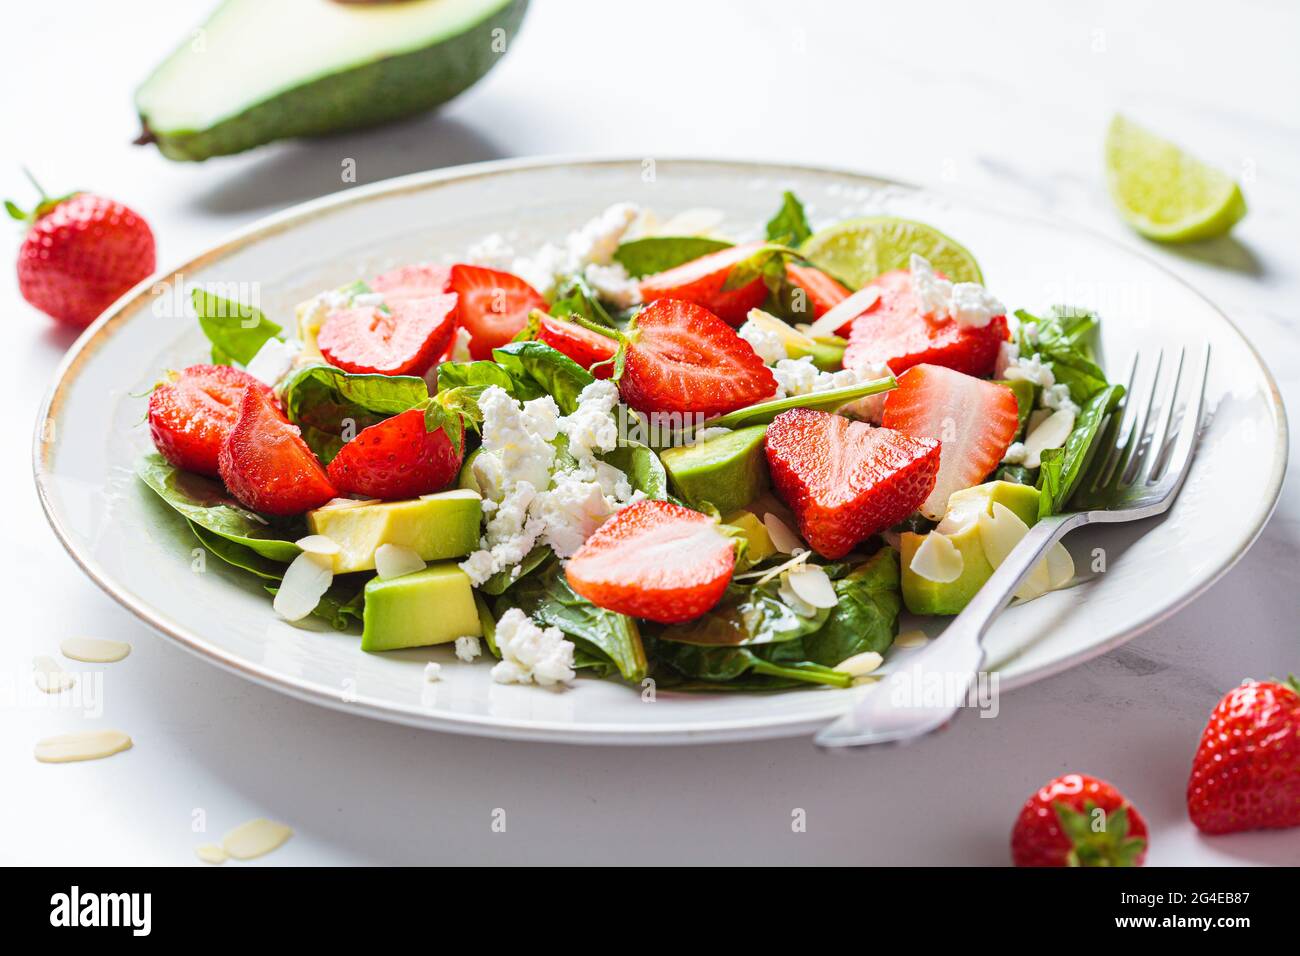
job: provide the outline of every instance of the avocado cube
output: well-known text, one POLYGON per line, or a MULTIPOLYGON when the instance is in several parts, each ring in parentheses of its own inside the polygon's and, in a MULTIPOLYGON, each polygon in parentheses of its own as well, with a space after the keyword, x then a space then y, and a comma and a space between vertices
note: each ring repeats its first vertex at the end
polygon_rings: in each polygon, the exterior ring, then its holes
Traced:
POLYGON ((478 547, 482 509, 480 496, 472 491, 458 489, 401 501, 364 503, 339 503, 307 512, 307 524, 312 533, 328 536, 341 547, 334 569, 337 574, 375 570, 375 550, 384 543, 412 548, 426 561, 466 556, 478 547))
POLYGON ((660 458, 677 493, 688 505, 699 510, 710 504, 724 515, 742 508, 765 491, 770 483, 764 445, 766 425, 754 425, 690 445, 668 449, 660 453, 660 458))
POLYGON ((379 651, 447 643, 464 636, 482 636, 483 630, 469 577, 452 560, 433 564, 420 571, 388 579, 373 578, 365 586, 361 649, 367 651, 379 651))
POLYGON ((747 543, 743 559, 745 566, 749 567, 757 564, 776 553, 776 549, 764 524, 752 511, 742 510, 723 518, 723 522, 740 530, 747 543))

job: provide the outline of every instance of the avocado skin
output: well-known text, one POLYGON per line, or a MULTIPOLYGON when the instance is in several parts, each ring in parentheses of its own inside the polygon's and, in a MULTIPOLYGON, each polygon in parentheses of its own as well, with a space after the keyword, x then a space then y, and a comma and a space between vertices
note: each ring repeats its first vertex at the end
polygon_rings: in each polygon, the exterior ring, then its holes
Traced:
POLYGON ((505 55, 491 51, 492 31, 503 27, 511 37, 522 20, 530 0, 516 0, 464 32, 422 49, 384 58, 320 78, 278 94, 204 130, 162 131, 151 129, 147 116, 140 115, 143 131, 138 144, 155 143, 163 155, 175 161, 199 161, 240 152, 278 140, 342 132, 386 123, 433 109, 471 87, 505 55))

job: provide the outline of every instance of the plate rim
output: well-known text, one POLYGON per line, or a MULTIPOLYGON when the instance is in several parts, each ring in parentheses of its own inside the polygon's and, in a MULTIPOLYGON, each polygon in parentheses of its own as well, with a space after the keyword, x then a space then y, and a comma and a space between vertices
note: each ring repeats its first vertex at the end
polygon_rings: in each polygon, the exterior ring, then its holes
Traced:
MULTIPOLYGON (((432 188, 444 184, 538 169, 589 166, 606 168, 642 163, 643 157, 626 154, 584 154, 523 157, 493 160, 407 174, 301 202, 251 222, 178 265, 159 270, 127 291, 81 333, 61 360, 38 410, 33 439, 33 475, 42 511, 63 548, 91 581, 145 624, 198 657, 246 679, 313 704, 394 723, 468 735, 543 742, 618 745, 670 745, 782 738, 812 733, 848 706, 854 695, 838 695, 824 713, 708 721, 680 727, 564 723, 460 714, 448 715, 370 698, 346 700, 306 680, 275 674, 222 650, 126 591, 99 562, 81 551, 58 513, 47 487, 54 480, 51 465, 59 439, 44 441, 45 423, 58 416, 64 397, 82 369, 118 327, 132 317, 156 285, 200 269, 245 246, 346 206, 432 188)), ((1272 372, 1252 342, 1223 310, 1195 287, 1146 252, 1066 218, 1017 208, 1015 214, 1074 231, 1139 259, 1201 300, 1241 341, 1262 372, 1274 418, 1274 465, 1261 508, 1245 541, 1202 584, 1167 607, 1145 617, 1110 638, 1000 684, 1001 690, 1011 690, 1055 675, 1121 646, 1186 607, 1221 579, 1257 541, 1279 501, 1289 458, 1289 429, 1285 406, 1272 372)), ((984 205, 979 198, 963 198, 945 190, 839 166, 676 155, 656 158, 656 164, 694 164, 751 175, 763 171, 775 176, 828 175, 923 193, 968 205, 984 205)))

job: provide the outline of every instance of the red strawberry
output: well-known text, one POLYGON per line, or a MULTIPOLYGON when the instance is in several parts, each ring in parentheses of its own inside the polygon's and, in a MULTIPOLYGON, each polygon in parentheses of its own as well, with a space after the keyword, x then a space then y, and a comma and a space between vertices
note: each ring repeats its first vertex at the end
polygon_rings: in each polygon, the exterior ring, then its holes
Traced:
POLYGON ((734 542, 720 531, 714 518, 677 504, 658 500, 642 500, 623 509, 604 522, 568 562, 565 575, 573 590, 601 608, 662 623, 680 623, 704 614, 720 600, 730 580, 735 564, 734 542))
POLYGON ((911 436, 941 441, 940 467, 934 488, 920 509, 926 516, 936 520, 944 514, 950 493, 978 484, 997 467, 1020 427, 1016 395, 1007 387, 940 366, 917 364, 898 377, 898 387, 886 394, 881 425, 911 436))
POLYGON ((811 308, 812 314, 808 321, 819 318, 832 307, 845 299, 851 294, 849 290, 828 274, 814 267, 799 265, 791 262, 786 264, 786 276, 788 281, 803 291, 811 308))
POLYGON ((660 299, 651 303, 634 317, 626 336, 623 374, 618 382, 621 395, 628 404, 643 412, 699 413, 711 417, 772 397, 777 387, 775 378, 749 344, 739 337, 735 330, 699 305, 671 299, 660 299))
POLYGON ((430 264, 414 264, 397 268, 374 278, 369 284, 374 291, 383 294, 385 303, 391 305, 396 302, 412 298, 426 297, 450 292, 450 266, 430 264))
POLYGON ((617 349, 617 343, 614 339, 589 330, 574 322, 546 316, 540 318, 537 339, 549 345, 572 359, 584 368, 592 371, 597 378, 607 378, 613 373, 613 366, 608 360, 612 359, 617 349))
POLYGON ((257 390, 273 401, 271 389, 243 371, 224 365, 194 365, 171 375, 170 380, 158 386, 150 395, 148 414, 151 435, 156 448, 176 468, 216 477, 220 451, 237 419, 239 406, 247 389, 257 390))
POLYGON ((847 333, 849 344, 844 357, 845 368, 866 368, 884 362, 896 375, 920 363, 940 365, 980 377, 988 377, 994 371, 1000 343, 1009 338, 1005 316, 997 316, 983 328, 963 327, 947 316, 938 320, 925 316, 913 291, 910 270, 897 270, 878 277, 870 283, 880 289, 880 299, 869 309, 850 323, 847 333))
POLYGON ((1016 821, 1011 836, 1012 860, 1017 867, 1051 867, 1084 866, 1090 867, 1141 866, 1145 858, 1148 840, 1145 821, 1134 806, 1109 783, 1086 775, 1069 773, 1051 780, 1026 801, 1016 821))
POLYGON ((462 462, 461 452, 454 446, 443 428, 427 431, 423 409, 413 408, 362 430, 340 450, 327 469, 329 478, 339 492, 387 500, 411 498, 441 490, 455 479, 462 462))
POLYGON ((546 309, 546 304, 541 295, 523 280, 509 273, 458 263, 451 269, 451 287, 459 297, 459 322, 470 334, 470 354, 475 359, 489 359, 493 349, 507 344, 526 324, 531 310, 535 308, 546 309))
POLYGON ((734 267, 755 253, 764 243, 755 242, 722 249, 663 272, 641 278, 640 285, 642 300, 648 302, 658 298, 669 298, 694 303, 706 309, 730 325, 738 326, 744 322, 750 310, 760 305, 767 296, 767 287, 760 276, 739 288, 727 290, 723 288, 728 276, 734 267))
POLYGON ((238 418, 220 452, 218 467, 220 476, 233 496, 250 509, 270 515, 296 515, 321 505, 338 494, 319 462, 303 440, 297 427, 289 423, 275 406, 270 396, 259 389, 247 388, 240 404, 238 418))
POLYGON ((32 305, 61 322, 84 328, 125 292, 152 273, 155 267, 155 239, 147 223, 129 208, 113 200, 87 193, 77 193, 58 199, 43 199, 29 216, 10 203, 5 204, 11 215, 30 225, 21 247, 16 265, 20 293, 32 305))
POLYGON ((423 375, 455 337, 457 295, 447 293, 415 298, 402 298, 388 304, 388 310, 375 306, 358 306, 334 311, 327 316, 318 335, 318 346, 328 362, 348 372, 396 375, 423 375))
POLYGON ((793 510, 801 533, 815 551, 828 558, 841 558, 863 539, 895 524, 912 514, 931 492, 940 464, 940 443, 929 439, 911 437, 887 428, 878 428, 833 414, 801 408, 780 413, 769 426, 766 437, 766 451, 773 483, 779 495, 793 510))
POLYGON ((1213 710, 1195 755, 1187 791, 1188 812, 1192 821, 1204 834, 1219 834, 1254 829, 1300 826, 1300 683, 1293 677, 1286 682, 1246 682, 1230 691, 1213 710))

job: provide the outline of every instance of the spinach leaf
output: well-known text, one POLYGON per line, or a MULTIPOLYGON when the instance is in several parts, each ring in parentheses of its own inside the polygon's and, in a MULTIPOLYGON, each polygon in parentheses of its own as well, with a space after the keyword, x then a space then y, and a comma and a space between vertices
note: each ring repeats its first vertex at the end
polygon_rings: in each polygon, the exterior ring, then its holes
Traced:
POLYGON ((1064 511, 1096 449, 1097 441, 1107 417, 1117 406, 1124 396, 1125 388, 1120 385, 1110 385, 1091 397, 1081 408, 1073 429, 1062 448, 1045 451, 1041 457, 1038 485, 1040 491, 1039 508, 1040 518, 1064 511))
POLYGON ((265 580, 280 581, 283 577, 286 566, 263 556, 251 548, 223 537, 187 519, 190 528, 203 548, 231 566, 247 571, 265 580))
POLYGON ((1016 397, 1018 409, 1017 441, 1023 436, 1028 420, 1033 411, 1037 388, 1034 383, 1023 379, 1015 379, 1013 380, 1000 380, 996 383, 1009 388, 1016 397))
POLYGON ((791 686, 797 682, 823 684, 844 688, 850 686, 852 679, 849 674, 807 661, 779 663, 764 659, 746 647, 712 647, 659 640, 653 644, 654 657, 685 677, 695 680, 726 685, 744 681, 750 689, 777 689, 791 686), (761 683, 751 683, 756 678, 769 678, 761 683))
POLYGON ((730 247, 731 243, 705 237, 682 237, 656 236, 627 241, 620 244, 613 255, 614 260, 622 264, 632 277, 640 277, 665 271, 706 255, 730 247))
POLYGON ((457 389, 466 389, 476 396, 488 387, 497 385, 519 401, 526 401, 541 397, 546 392, 531 376, 514 374, 492 360, 479 360, 467 362, 446 362, 438 367, 437 385, 439 393, 457 389))
POLYGON ((1068 385, 1073 400, 1081 405, 1108 385, 1105 374, 1096 363, 1091 342, 1099 321, 1093 313, 1068 307, 1054 306, 1046 318, 1040 318, 1020 309, 1016 313, 1022 324, 1020 345, 1022 354, 1038 353, 1044 361, 1049 361, 1056 382, 1068 385), (1028 335, 1031 328, 1037 335, 1028 335))
POLYGON ((285 520, 264 518, 245 508, 229 495, 221 483, 213 479, 176 469, 158 454, 150 454, 137 463, 137 474, 161 499, 188 520, 221 537, 248 548, 273 561, 288 563, 301 552, 295 542, 307 533, 301 519, 285 520))
POLYGON ((703 423, 707 427, 719 426, 733 428, 757 424, 769 424, 779 413, 795 408, 806 408, 833 411, 858 399, 890 390, 896 387, 897 381, 891 376, 885 378, 821 392, 766 401, 745 407, 711 419, 703 423))
POLYGON ((766 236, 769 241, 789 246, 797 246, 812 235, 802 204, 792 192, 786 191, 783 195, 782 206, 766 225, 766 236))
POLYGON ((627 441, 613 450, 600 456, 602 460, 624 472, 627 476, 634 491, 640 491, 648 498, 659 500, 667 500, 669 496, 667 474, 656 452, 641 443, 631 441, 627 441))
POLYGON ((544 626, 555 626, 575 643, 579 649, 611 661, 626 680, 638 682, 648 674, 648 665, 637 622, 633 618, 597 607, 573 592, 557 562, 539 574, 534 574, 514 587, 509 596, 498 598, 496 610, 499 616, 511 607, 517 607, 544 626))
POLYGON ((856 654, 872 651, 882 654, 893 644, 902 603, 898 553, 886 546, 866 562, 832 583, 839 600, 822 628, 803 639, 803 658, 812 662, 832 667, 856 654))
POLYGON ((481 594, 475 592, 474 598, 483 636, 492 655, 499 659, 501 655, 495 639, 496 629, 496 621, 486 601, 481 594))
MULTIPOLYGON (((582 275, 575 274, 562 279, 558 284, 554 299, 549 310, 551 315, 559 317, 578 315, 602 325, 613 327, 617 323, 601 303, 598 295, 582 275)), ((531 338, 535 337, 535 330, 526 337, 531 338)))
POLYGON ((212 362, 216 364, 249 363, 267 340, 279 336, 282 327, 270 320, 258 309, 228 300, 196 288, 191 297, 202 330, 212 344, 212 362))
POLYGON ((577 398, 583 388, 595 381, 593 375, 567 356, 547 344, 536 341, 513 342, 493 350, 493 359, 515 379, 530 380, 554 398, 563 415, 570 415, 577 407, 577 398))
POLYGON ((538 545, 531 550, 518 565, 519 573, 515 575, 513 567, 492 574, 477 590, 487 595, 496 596, 504 593, 523 578, 539 568, 554 554, 548 546, 538 545))
POLYGON ((290 375, 282 389, 282 399, 288 418, 301 429, 303 438, 325 465, 337 455, 346 438, 353 437, 363 429, 429 401, 426 383, 420 377, 349 373, 330 365, 316 364, 303 367, 290 375))
MULTIPOLYGON (((363 624, 364 604, 364 589, 362 584, 347 578, 336 578, 334 583, 321 598, 311 614, 328 622, 337 630, 344 631, 354 624, 363 624)), ((278 593, 279 587, 267 586, 265 590, 273 596, 278 593)))
POLYGON ((1037 470, 1020 465, 1001 465, 994 474, 993 480, 999 480, 1013 483, 1033 486, 1037 484, 1037 470))
POLYGON ((820 608, 812 618, 800 616, 778 597, 779 578, 756 586, 733 582, 717 606, 705 615, 685 623, 662 628, 655 634, 661 641, 706 646, 726 646, 733 647, 776 643, 795 640, 818 631, 828 620, 831 611, 820 608))

